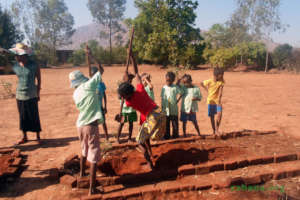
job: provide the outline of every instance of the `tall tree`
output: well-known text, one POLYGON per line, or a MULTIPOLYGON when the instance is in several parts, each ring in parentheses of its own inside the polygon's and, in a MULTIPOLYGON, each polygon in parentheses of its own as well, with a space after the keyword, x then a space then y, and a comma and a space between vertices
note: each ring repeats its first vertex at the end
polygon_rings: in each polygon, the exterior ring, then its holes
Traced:
MULTIPOLYGON (((242 19, 244 24, 249 27, 249 31, 258 39, 265 39, 270 40, 270 36, 272 32, 281 31, 279 30, 285 31, 285 25, 281 21, 279 13, 280 0, 236 0, 238 7, 235 12, 238 18, 242 19)), ((268 50, 266 54, 266 58, 265 71, 269 70, 268 69, 268 62, 269 54, 268 50)))
POLYGON ((69 12, 64 0, 16 0, 13 6, 13 10, 15 14, 21 18, 26 34, 31 41, 32 45, 37 46, 46 46, 52 56, 50 61, 54 64, 56 63, 56 51, 57 47, 65 45, 70 43, 70 38, 74 32, 73 25, 74 27, 74 18, 69 12), (30 13, 30 16, 27 15, 30 13))
POLYGON ((2 11, 1 4, 0 6, 0 47, 4 48, 8 48, 12 47, 12 45, 23 40, 23 35, 18 28, 18 27, 13 21, 13 19, 10 13, 6 10, 2 11))
POLYGON ((181 64, 186 66, 195 64, 195 62, 191 63, 193 59, 190 58, 197 56, 201 57, 200 51, 204 49, 199 47, 200 41, 202 40, 199 29, 194 28, 196 16, 195 11, 198 5, 197 1, 189 0, 135 0, 135 4, 139 11, 138 16, 133 20, 128 20, 129 23, 134 25, 136 30, 134 46, 134 50, 138 53, 139 58, 145 61, 166 65, 171 64, 177 66, 181 64))
MULTIPOLYGON (((96 22, 103 25, 107 27, 109 31, 108 35, 109 39, 110 55, 110 64, 112 61, 112 37, 118 33, 123 30, 121 25, 120 23, 123 18, 124 13, 125 9, 126 0, 88 0, 88 1, 87 5, 92 15, 96 22)), ((102 37, 106 35, 103 31, 101 32, 102 37)), ((119 38, 118 35, 117 38, 119 38)))

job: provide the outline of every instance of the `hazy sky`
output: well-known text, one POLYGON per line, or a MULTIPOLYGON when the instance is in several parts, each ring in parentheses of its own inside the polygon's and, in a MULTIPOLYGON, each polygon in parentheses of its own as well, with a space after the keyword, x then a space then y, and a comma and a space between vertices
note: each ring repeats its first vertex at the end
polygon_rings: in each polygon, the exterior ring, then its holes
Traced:
MULTIPOLYGON (((199 27, 200 29, 207 30, 215 23, 223 23, 228 20, 230 16, 233 12, 235 8, 235 0, 198 0, 199 5, 196 14, 197 14, 196 27, 199 27)), ((282 22, 289 25, 289 27, 285 33, 275 33, 272 37, 275 42, 282 43, 288 43, 300 47, 300 0, 282 0, 280 11, 282 22)), ((65 0, 70 12, 71 12, 75 19, 75 27, 76 27, 92 23, 93 19, 86 5, 88 0, 65 0)), ((134 6, 134 0, 127 0, 126 10, 125 13, 125 17, 134 18, 138 13, 137 9, 134 6)), ((0 0, 3 4, 4 7, 9 4, 12 0, 0 0)))

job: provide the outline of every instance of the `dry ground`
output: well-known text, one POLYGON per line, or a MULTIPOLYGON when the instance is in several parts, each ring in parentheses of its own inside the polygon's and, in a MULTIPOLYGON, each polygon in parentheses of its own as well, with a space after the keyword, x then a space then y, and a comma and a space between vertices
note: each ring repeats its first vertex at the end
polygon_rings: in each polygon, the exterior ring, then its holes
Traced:
MULTIPOLYGON (((40 146, 34 141, 20 147, 24 154, 28 156, 26 164, 28 168, 23 172, 20 179, 7 188, 7 191, 0 193, 0 198, 9 199, 64 199, 63 195, 69 196, 70 189, 56 183, 44 180, 47 170, 61 165, 66 157, 74 152, 79 154, 79 146, 75 124, 78 113, 72 99, 73 90, 69 87, 68 74, 75 68, 66 68, 62 69, 42 69, 42 81, 41 100, 39 105, 42 128, 41 136, 44 140, 44 144, 40 146)), ((238 72, 226 72, 225 77, 226 84, 224 90, 223 101, 224 111, 221 131, 228 132, 246 129, 264 131, 279 130, 287 135, 300 139, 299 129, 300 125, 300 76, 292 74, 267 74, 255 72, 242 73, 238 72)), ((18 117, 15 99, 1 100, 0 131, 0 148, 9 147, 21 138, 21 133, 18 128, 18 117)), ((107 86, 108 108, 107 123, 112 142, 116 140, 112 137, 116 134, 118 124, 113 119, 119 108, 119 102, 116 91, 117 83, 124 71, 124 67, 106 67, 103 78, 107 86)), ((166 71, 154 66, 140 66, 140 72, 149 72, 152 76, 156 101, 160 105, 160 90, 165 81, 164 76, 166 71)), ((196 114, 202 134, 211 134, 210 120, 207 116, 206 92, 202 90, 203 99, 199 104, 200 111, 196 114)), ((209 70, 188 71, 192 75, 194 84, 199 86, 201 81, 210 78, 213 73, 209 70)), ((15 90, 17 78, 13 75, 8 76, 1 76, 0 79, 12 83, 15 90)), ((191 124, 188 124, 188 133, 196 134, 191 124)), ((87 75, 87 67, 79 69, 87 75)), ((134 129, 134 135, 136 135, 138 127, 136 122, 134 129)), ((35 139, 35 135, 29 133, 29 139, 35 139)), ((128 126, 125 126, 123 131, 127 133, 128 126)), ((101 127, 99 132, 103 133, 101 127)))

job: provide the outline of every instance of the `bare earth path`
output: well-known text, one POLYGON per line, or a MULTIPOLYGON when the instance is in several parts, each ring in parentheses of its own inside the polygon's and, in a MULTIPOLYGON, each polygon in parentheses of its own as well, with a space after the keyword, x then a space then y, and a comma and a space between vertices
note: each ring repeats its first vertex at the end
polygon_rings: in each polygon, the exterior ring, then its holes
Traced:
MULTIPOLYGON (((27 157, 28 168, 23 172, 20 179, 0 194, 0 199, 58 199, 71 198, 70 189, 56 183, 44 179, 49 169, 61 166, 65 158, 72 153, 79 153, 79 146, 75 124, 78 113, 72 99, 73 90, 69 87, 68 74, 76 68, 68 68, 64 69, 42 69, 42 81, 41 100, 39 105, 42 128, 41 136, 44 140, 44 144, 39 145, 34 141, 19 147, 27 157)), ((264 131, 279 130, 288 136, 300 139, 299 129, 300 125, 300 76, 291 74, 268 74, 252 72, 247 73, 227 72, 225 76, 226 84, 224 90, 223 101, 224 111, 221 131, 230 132, 245 129, 264 131)), ((0 126, 0 148, 10 147, 22 137, 18 127, 18 116, 15 98, 6 100, 0 100, 1 105, 0 126)), ((107 123, 112 143, 116 133, 118 124, 113 119, 119 108, 119 102, 116 91, 118 81, 122 76, 124 67, 106 67, 103 78, 107 86, 108 108, 107 123)), ((141 72, 149 72, 152 76, 156 101, 160 105, 160 90, 164 83, 164 76, 166 71, 154 66, 141 66, 141 72)), ((210 122, 207 116, 206 92, 202 90, 203 100, 199 103, 200 111, 197 116, 201 132, 205 134, 211 134, 210 122)), ((207 70, 188 71, 192 75, 194 84, 199 86, 201 81, 211 77, 212 72, 207 70)), ((15 91, 17 78, 13 75, 8 76, 0 76, 1 80, 12 82, 15 91)), ((188 133, 195 134, 192 124, 188 124, 188 133)), ((136 122, 134 129, 134 136, 137 132, 138 125, 136 122)), ((78 68, 86 74, 88 68, 78 68)), ((35 139, 34 134, 29 133, 29 139, 35 139)), ((128 127, 126 125, 123 132, 127 132, 128 127)), ((180 134, 182 132, 180 123, 180 134)), ((99 132, 103 133, 101 127, 99 132)))

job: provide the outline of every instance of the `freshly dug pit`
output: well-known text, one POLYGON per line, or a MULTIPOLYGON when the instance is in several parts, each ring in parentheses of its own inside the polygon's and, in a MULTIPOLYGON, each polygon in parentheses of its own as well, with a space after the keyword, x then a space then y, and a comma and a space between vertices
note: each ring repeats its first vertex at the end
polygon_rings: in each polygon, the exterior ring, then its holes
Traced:
MULTIPOLYGON (((154 158, 153 160, 156 170, 162 171, 165 170, 177 170, 180 166, 188 164, 192 164, 194 165, 214 160, 222 160, 235 157, 244 152, 240 149, 235 147, 216 147, 209 149, 201 149, 200 144, 192 143, 181 143, 179 144, 166 144, 156 147, 152 148, 154 158)), ((130 174, 138 174, 145 173, 149 172, 149 168, 144 157, 142 153, 141 153, 136 150, 128 150, 125 152, 118 152, 118 154, 108 156, 102 160, 99 164, 99 170, 108 176, 112 176, 130 174)))

